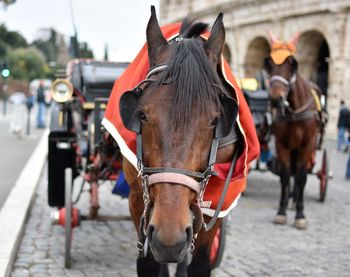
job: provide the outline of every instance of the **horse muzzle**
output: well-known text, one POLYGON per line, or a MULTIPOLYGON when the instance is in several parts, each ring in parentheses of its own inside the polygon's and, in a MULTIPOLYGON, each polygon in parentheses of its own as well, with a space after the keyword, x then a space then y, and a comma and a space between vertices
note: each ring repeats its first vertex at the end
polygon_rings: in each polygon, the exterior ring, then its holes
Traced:
POLYGON ((177 241, 170 245, 165 243, 161 238, 160 231, 156 229, 154 225, 150 224, 147 229, 147 237, 150 249, 156 261, 160 263, 177 263, 182 262, 186 255, 190 250, 191 245, 193 236, 193 230, 192 226, 187 227, 184 231, 177 236, 177 241))

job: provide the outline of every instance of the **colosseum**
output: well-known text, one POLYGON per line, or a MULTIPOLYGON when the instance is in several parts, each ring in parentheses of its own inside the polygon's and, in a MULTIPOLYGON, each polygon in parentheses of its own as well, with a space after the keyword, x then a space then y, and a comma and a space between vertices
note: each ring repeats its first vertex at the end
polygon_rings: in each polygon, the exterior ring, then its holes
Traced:
POLYGON ((333 137, 336 133, 336 126, 340 102, 343 98, 350 107, 350 94, 347 90, 350 86, 350 0, 337 0, 331 1, 323 0, 160 0, 160 23, 167 23, 181 21, 185 15, 190 14, 194 19, 212 23, 220 11, 224 12, 224 22, 226 30, 226 43, 224 54, 237 78, 254 77, 263 67, 263 59, 268 55, 270 48, 267 32, 272 31, 275 36, 282 40, 289 40, 298 31, 300 35, 296 56, 302 76, 318 84, 326 95, 326 104, 330 115, 327 130, 328 136, 333 137))

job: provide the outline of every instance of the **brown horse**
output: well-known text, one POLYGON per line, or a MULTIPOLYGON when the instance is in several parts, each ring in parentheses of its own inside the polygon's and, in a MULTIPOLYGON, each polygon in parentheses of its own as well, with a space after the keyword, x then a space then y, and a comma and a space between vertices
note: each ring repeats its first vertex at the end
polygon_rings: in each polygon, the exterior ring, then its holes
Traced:
MULTIPOLYGON (((199 206, 206 183, 213 173, 211 165, 215 162, 232 162, 240 138, 236 133, 235 121, 238 109, 236 101, 228 95, 217 72, 217 66, 220 61, 225 39, 225 32, 221 13, 214 23, 210 37, 206 41, 199 36, 206 30, 207 25, 202 23, 193 24, 186 20, 182 24, 179 36, 168 42, 164 37, 159 26, 153 6, 146 31, 150 69, 145 80, 132 91, 126 92, 120 100, 120 109, 123 122, 128 129, 137 133, 137 147, 138 171, 127 159, 123 159, 123 170, 127 181, 130 185, 129 206, 132 217, 139 234, 139 249, 141 253, 137 261, 137 271, 139 276, 168 276, 167 263, 178 263, 177 276, 210 276, 211 270, 209 255, 213 239, 221 220, 217 221, 211 230, 206 232, 202 229, 203 217, 199 206), (230 134, 233 138, 230 143, 218 149, 218 141, 230 134)), ((204 221, 208 222, 210 218, 204 217, 204 221)))
POLYGON ((290 185, 290 177, 294 175, 294 199, 296 203, 296 213, 294 226, 299 229, 304 229, 308 226, 304 213, 304 198, 303 200, 304 189, 307 179, 307 173, 312 169, 314 156, 319 128, 319 118, 320 106, 318 101, 318 97, 312 87, 298 72, 298 64, 293 55, 295 52, 298 35, 287 43, 279 41, 270 33, 270 37, 272 44, 272 50, 270 55, 265 61, 265 68, 270 75, 270 95, 272 103, 274 120, 273 125, 273 132, 275 136, 276 149, 279 162, 279 173, 281 185, 281 192, 279 208, 273 223, 280 224, 286 224, 287 220, 286 212, 288 204, 290 185))

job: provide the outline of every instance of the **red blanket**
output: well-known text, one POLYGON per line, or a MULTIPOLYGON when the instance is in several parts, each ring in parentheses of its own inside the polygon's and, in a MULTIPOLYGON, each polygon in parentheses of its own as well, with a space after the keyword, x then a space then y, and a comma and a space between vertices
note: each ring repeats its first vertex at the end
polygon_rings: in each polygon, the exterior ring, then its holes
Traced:
MULTIPOLYGON (((128 67, 120 78, 115 82, 102 123, 114 138, 118 144, 124 157, 127 158, 136 168, 136 134, 126 129, 121 120, 119 113, 119 101, 122 94, 126 91, 134 88, 140 81, 144 79, 149 68, 147 48, 147 44, 145 44, 134 60, 128 67)), ((226 61, 222 57, 221 70, 226 81, 234 90, 239 103, 239 114, 237 121, 240 131, 244 138, 244 149, 241 155, 237 161, 224 204, 219 216, 223 218, 236 204, 241 192, 245 190, 246 182, 246 176, 248 171, 249 163, 259 155, 259 144, 251 114, 249 108, 239 87, 226 61)), ((211 216, 219 201, 220 197, 230 165, 230 163, 221 163, 214 166, 219 175, 211 177, 204 195, 204 201, 208 201, 208 207, 201 208, 205 214, 211 216)), ((169 40, 177 36, 181 25, 177 23, 162 27, 163 35, 169 40)), ((205 33, 202 37, 207 38, 210 33, 205 33)))

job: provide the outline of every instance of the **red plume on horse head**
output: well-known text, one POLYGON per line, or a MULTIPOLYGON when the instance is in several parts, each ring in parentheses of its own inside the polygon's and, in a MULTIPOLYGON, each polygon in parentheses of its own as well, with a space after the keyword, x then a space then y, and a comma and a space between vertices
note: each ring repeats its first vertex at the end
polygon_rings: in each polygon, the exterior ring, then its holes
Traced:
POLYGON ((292 39, 287 42, 279 40, 275 37, 271 31, 269 31, 269 36, 271 47, 271 53, 270 55, 274 63, 278 65, 282 64, 286 59, 287 57, 292 56, 295 54, 296 50, 296 45, 300 36, 299 32, 294 35, 292 39))

